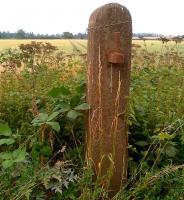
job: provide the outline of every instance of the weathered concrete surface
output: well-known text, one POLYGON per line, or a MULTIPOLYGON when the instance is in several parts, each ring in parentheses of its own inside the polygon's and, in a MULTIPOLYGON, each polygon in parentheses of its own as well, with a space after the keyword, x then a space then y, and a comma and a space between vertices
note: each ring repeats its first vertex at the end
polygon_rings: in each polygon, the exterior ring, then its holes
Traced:
MULTIPOLYGON (((93 163, 96 175, 97 176, 109 175, 110 183, 109 189, 113 191, 113 194, 117 192, 122 184, 126 184, 127 174, 127 169, 128 157, 127 150, 128 142, 126 118, 126 111, 129 94, 130 76, 131 54, 132 28, 131 17, 129 11, 124 6, 115 3, 111 3, 96 9, 92 14, 89 21, 88 32, 88 70, 87 93, 87 100, 91 107, 88 113, 86 143, 86 160, 93 163), (120 48, 122 49, 124 56, 124 62, 119 64, 115 64, 107 62, 107 54, 110 50, 115 48, 114 33, 116 32, 120 32, 120 48)), ((108 187, 108 182, 103 184, 108 187)))

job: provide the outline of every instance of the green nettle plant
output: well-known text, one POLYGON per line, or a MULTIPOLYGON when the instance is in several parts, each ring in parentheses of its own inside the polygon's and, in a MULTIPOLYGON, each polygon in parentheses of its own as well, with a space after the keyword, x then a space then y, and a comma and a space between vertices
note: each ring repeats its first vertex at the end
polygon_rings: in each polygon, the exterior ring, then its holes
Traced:
POLYGON ((16 163, 22 162, 26 160, 26 152, 25 148, 18 147, 20 148, 14 150, 10 150, 13 148, 11 148, 16 142, 17 135, 16 134, 12 134, 12 130, 10 128, 7 123, 2 123, 1 121, 0 126, 0 148, 2 152, 0 154, 0 163, 2 167, 3 168, 5 169, 10 167, 14 165, 16 163))

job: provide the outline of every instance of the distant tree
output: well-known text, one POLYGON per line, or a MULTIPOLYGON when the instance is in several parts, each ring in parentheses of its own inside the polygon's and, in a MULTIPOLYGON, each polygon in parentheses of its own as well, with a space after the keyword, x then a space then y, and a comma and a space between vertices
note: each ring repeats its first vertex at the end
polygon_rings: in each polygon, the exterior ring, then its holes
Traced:
POLYGON ((35 39, 36 37, 36 35, 32 32, 28 33, 25 33, 25 38, 28 39, 35 39))
POLYGON ((74 38, 77 39, 86 39, 87 38, 87 34, 85 33, 78 33, 74 35, 74 38))
POLYGON ((17 32, 17 38, 20 39, 25 39, 26 34, 24 30, 23 29, 19 29, 17 32))
POLYGON ((68 32, 63 32, 62 37, 64 39, 73 39, 74 37, 74 35, 72 33, 68 32))

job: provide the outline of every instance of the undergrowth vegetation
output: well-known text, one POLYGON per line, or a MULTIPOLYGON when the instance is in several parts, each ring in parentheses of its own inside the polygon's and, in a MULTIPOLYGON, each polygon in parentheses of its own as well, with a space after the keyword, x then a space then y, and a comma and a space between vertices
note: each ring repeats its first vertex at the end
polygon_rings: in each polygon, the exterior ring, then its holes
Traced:
MULTIPOLYGON (((33 42, 29 44, 23 44, 16 50, 6 50, 0 54, 0 65, 4 70, 0 75, 0 189, 0 200, 8 199, 13 200, 46 200, 75 199, 88 200, 107 199, 108 191, 102 187, 103 178, 93 181, 93 172, 90 167, 86 167, 84 156, 85 120, 85 114, 90 106, 85 102, 86 76, 86 55, 74 49, 74 54, 66 54, 50 44, 41 42, 33 42)), ((128 119, 129 129, 129 157, 128 182, 113 199, 122 200, 138 199, 161 200, 184 199, 184 90, 184 57, 178 50, 178 46, 174 49, 170 49, 164 44, 160 52, 148 51, 145 45, 144 49, 138 45, 133 45, 132 68, 128 119)))

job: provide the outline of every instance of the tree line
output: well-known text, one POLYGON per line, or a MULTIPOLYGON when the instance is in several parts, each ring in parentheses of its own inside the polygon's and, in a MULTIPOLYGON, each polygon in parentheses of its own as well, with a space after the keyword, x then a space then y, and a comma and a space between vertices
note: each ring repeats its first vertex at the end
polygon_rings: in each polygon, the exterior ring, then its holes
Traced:
MULTIPOLYGON (((12 33, 7 31, 8 32, 2 31, 0 31, 0 39, 86 39, 87 37, 87 33, 80 33, 74 34, 70 32, 67 31, 60 34, 35 34, 32 32, 26 32, 22 29, 20 29, 16 32, 12 33)), ((141 38, 142 37, 163 37, 165 36, 161 34, 151 33, 133 33, 133 37, 137 37, 141 38)), ((179 36, 184 38, 184 34, 183 36, 179 36)))
POLYGON ((135 33, 134 32, 133 37, 141 37, 139 38, 144 37, 162 37, 165 35, 154 33, 135 33))
POLYGON ((19 29, 17 32, 13 32, 13 33, 6 31, 8 32, 2 31, 0 31, 0 39, 85 39, 87 38, 87 34, 85 33, 80 33, 74 34, 66 31, 61 34, 35 34, 32 32, 29 33, 24 31, 23 29, 19 29))

